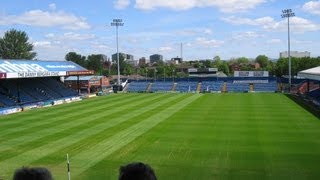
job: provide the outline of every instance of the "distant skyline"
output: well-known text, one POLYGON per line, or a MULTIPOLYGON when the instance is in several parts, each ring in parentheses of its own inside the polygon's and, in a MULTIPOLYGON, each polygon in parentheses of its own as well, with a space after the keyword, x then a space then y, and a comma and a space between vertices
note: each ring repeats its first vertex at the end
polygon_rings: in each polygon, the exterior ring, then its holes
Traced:
POLYGON ((133 55, 136 60, 142 57, 149 58, 153 54, 162 54, 164 59, 180 56, 180 44, 183 43, 183 56, 184 60, 205 59, 211 59, 215 56, 219 56, 225 60, 232 58, 243 57, 254 58, 259 55, 263 54, 275 59, 279 57, 279 53, 287 50, 287 20, 281 18, 282 10, 290 8, 294 11, 296 16, 290 19, 291 25, 291 51, 310 51, 312 57, 320 56, 320 0, 234 0, 230 1, 210 0, 176 0, 172 1, 152 0, 102 0, 82 1, 70 0, 66 1, 58 0, 53 1, 41 0, 20 1, 16 0, 2 0, 0 10, 0 36, 2 37, 4 32, 12 28, 25 31, 34 45, 38 60, 63 60, 68 52, 73 51, 86 56, 90 54, 104 54, 111 58, 112 54, 116 53, 116 29, 110 25, 114 18, 123 19, 124 26, 119 28, 119 51, 133 55))

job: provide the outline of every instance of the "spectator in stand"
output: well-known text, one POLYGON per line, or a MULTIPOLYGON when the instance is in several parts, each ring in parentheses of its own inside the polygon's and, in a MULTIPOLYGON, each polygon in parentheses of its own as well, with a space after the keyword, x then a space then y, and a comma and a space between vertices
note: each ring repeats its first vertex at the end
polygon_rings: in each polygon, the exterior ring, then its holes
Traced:
POLYGON ((152 168, 148 165, 140 162, 135 162, 137 163, 131 163, 125 166, 121 166, 120 169, 119 180, 157 180, 156 176, 152 168))
POLYGON ((21 168, 16 170, 14 174, 13 180, 53 180, 52 176, 49 170, 45 168, 40 167, 32 168, 23 167, 21 168))

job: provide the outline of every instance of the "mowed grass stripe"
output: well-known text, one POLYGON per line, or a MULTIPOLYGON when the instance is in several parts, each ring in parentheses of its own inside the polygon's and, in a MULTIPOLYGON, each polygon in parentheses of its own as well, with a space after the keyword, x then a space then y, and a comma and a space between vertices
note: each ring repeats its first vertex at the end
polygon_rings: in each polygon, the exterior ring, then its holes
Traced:
MULTIPOLYGON (((13 129, 17 130, 17 127, 22 127, 26 126, 28 128, 33 125, 37 125, 37 123, 54 122, 54 120, 60 120, 58 119, 62 117, 59 115, 65 115, 69 117, 67 118, 77 117, 81 117, 82 113, 86 113, 87 112, 89 113, 95 109, 95 107, 105 107, 107 102, 109 102, 109 106, 107 107, 111 107, 113 103, 116 105, 121 105, 121 103, 127 103, 131 99, 137 98, 136 96, 132 95, 125 98, 120 98, 122 97, 107 99, 109 98, 95 98, 95 101, 88 100, 84 100, 80 102, 74 102, 78 104, 69 104, 59 105, 66 111, 61 112, 56 110, 56 106, 48 108, 43 108, 48 110, 47 111, 51 112, 49 116, 41 111, 34 110, 26 112, 27 113, 32 113, 32 114, 36 113, 39 115, 35 116, 31 116, 33 117, 31 119, 22 117, 20 119, 19 117, 14 120, 12 120, 13 124, 9 124, 1 123, 0 130, 4 132, 3 133, 7 130, 13 129)), ((25 113, 21 113, 22 116, 25 113)), ((5 116, 4 119, 6 118, 5 116)))
MULTIPOLYGON (((34 133, 36 131, 40 131, 44 129, 47 129, 47 127, 53 127, 58 125, 62 125, 69 122, 74 120, 75 119, 81 119, 88 116, 86 115, 89 114, 97 114, 102 111, 105 111, 106 107, 110 110, 118 106, 123 106, 127 104, 131 104, 131 102, 136 102, 142 99, 143 99, 143 97, 135 96, 127 98, 123 98, 117 102, 102 101, 102 103, 97 105, 97 104, 91 105, 93 104, 88 104, 88 107, 83 110, 74 111, 71 113, 60 115, 62 114, 56 114, 52 117, 47 119, 42 119, 41 114, 42 113, 34 112, 38 114, 34 118, 38 120, 37 121, 33 123, 27 122, 23 123, 23 121, 18 127, 2 131, 2 135, 0 138, 0 143, 4 141, 6 141, 17 136, 17 133, 22 133, 25 135, 34 133), (39 118, 38 116, 39 113, 39 118)), ((83 102, 84 105, 87 102, 83 102)))
MULTIPOLYGON (((34 134, 33 138, 29 137, 27 142, 24 141, 20 142, 18 146, 13 148, 8 148, 4 151, 2 151, 2 155, 0 157, 0 161, 7 159, 14 155, 18 153, 22 153, 29 150, 33 148, 39 147, 47 143, 48 139, 50 139, 50 141, 54 141, 66 136, 70 134, 78 132, 92 126, 97 126, 102 123, 106 124, 106 122, 119 117, 119 113, 121 112, 121 116, 135 110, 137 106, 145 105, 145 103, 151 103, 155 101, 159 101, 162 99, 172 95, 167 94, 166 96, 164 95, 159 96, 157 95, 149 95, 150 97, 135 102, 130 104, 127 108, 122 107, 114 111, 110 109, 106 112, 103 113, 106 115, 98 118, 90 117, 92 118, 85 118, 81 121, 87 120, 85 123, 78 120, 78 123, 72 122, 70 126, 64 126, 58 129, 55 127, 49 129, 47 134, 40 135, 34 134)), ((24 136, 20 138, 25 138, 24 136)), ((4 149, 4 147, 1 148, 4 149)))
MULTIPOLYGON (((72 156, 72 162, 74 167, 73 176, 76 177, 87 169, 96 164, 103 159, 109 155, 125 146, 160 123, 176 113, 177 112, 196 100, 203 95, 197 94, 192 95, 171 106, 168 106, 166 109, 162 110, 146 119, 128 128, 101 142, 94 146, 88 148, 84 151, 72 156), (85 162, 83 158, 86 158, 85 162)), ((57 176, 58 179, 63 178, 58 176, 57 176)), ((60 167, 65 165, 61 164, 60 167)))
MULTIPOLYGON (((76 132, 57 140, 53 141, 47 140, 47 144, 40 147, 35 148, 29 151, 25 152, 6 160, 1 161, 0 168, 0 174, 8 175, 15 167, 20 166, 31 164, 32 162, 59 150, 88 137, 98 133, 125 121, 133 115, 130 113, 128 114, 119 114, 118 118, 116 118, 98 125, 90 127, 81 131, 76 132)), ((139 115, 140 114, 150 110, 165 103, 167 103, 184 95, 176 95, 172 94, 171 97, 163 98, 156 103, 142 109, 138 109, 132 112, 139 115)), ((159 98, 159 95, 154 95, 155 98, 159 98)), ((134 104, 130 104, 127 106, 131 106, 134 104)), ((160 96, 166 97, 164 95, 161 95, 160 96)))
POLYGON ((119 96, 111 95, 109 96, 101 97, 82 100, 82 101, 75 102, 68 104, 64 104, 56 106, 53 106, 49 108, 35 109, 31 111, 26 111, 21 113, 13 114, 5 116, 0 117, 0 126, 15 124, 22 122, 27 122, 25 121, 33 122, 34 120, 34 112, 41 112, 41 115, 38 116, 44 119, 49 119, 53 116, 57 114, 66 114, 71 113, 84 107, 88 107, 87 103, 88 104, 92 104, 93 108, 94 104, 98 105, 102 105, 103 101, 107 100, 110 101, 121 99, 119 96), (84 100, 87 104, 82 103, 84 100))
MULTIPOLYGON (((85 113, 87 112, 94 111, 96 106, 97 107, 105 106, 106 103, 112 104, 112 100, 100 98, 96 98, 96 100, 94 101, 90 101, 84 100, 79 103, 72 105, 68 104, 64 105, 60 105, 65 109, 69 111, 61 113, 58 110, 57 112, 55 107, 45 108, 49 111, 53 112, 55 113, 49 116, 45 115, 44 116, 42 111, 29 111, 26 113, 37 113, 37 117, 33 115, 33 119, 25 119, 24 116, 12 121, 19 121, 16 123, 8 125, 2 124, 0 127, 0 131, 2 131, 2 137, 0 137, 0 143, 2 139, 9 139, 5 135, 15 134, 15 132, 20 132, 24 130, 39 126, 40 125, 45 125, 50 126, 55 124, 64 123, 60 121, 66 118, 72 119, 73 118, 82 117, 84 112, 85 113), (76 107, 81 105, 81 107, 77 108, 73 108, 76 107), (82 108, 82 106, 87 106, 86 107, 86 108, 82 108)), ((133 97, 129 97, 128 100, 132 98, 134 98, 134 95, 133 97)), ((126 101, 122 103, 126 103, 129 101, 126 101)), ((121 103, 122 102, 118 102, 114 104, 121 103)), ((119 101, 118 97, 116 100, 119 101)))
MULTIPOLYGON (((123 101, 119 104, 115 103, 115 105, 110 109, 108 105, 100 107, 95 110, 91 108, 95 114, 94 117, 87 118, 89 117, 87 115, 81 114, 81 118, 77 118, 76 121, 70 120, 68 116, 62 118, 62 122, 57 123, 54 125, 47 128, 40 128, 36 131, 33 129, 29 131, 29 133, 25 132, 21 133, 21 132, 15 134, 15 137, 10 139, 5 139, 7 140, 1 143, 0 152, 10 151, 17 148, 19 148, 20 151, 28 149, 23 148, 24 146, 31 147, 39 146, 46 142, 46 138, 54 140, 62 136, 65 136, 75 131, 79 131, 79 130, 87 128, 88 123, 92 123, 98 125, 100 120, 106 121, 111 120, 112 114, 116 115, 120 112, 127 110, 124 108, 131 108, 149 101, 157 100, 162 96, 151 95, 150 94, 148 98, 144 98, 144 96, 136 96, 139 98, 130 99, 130 101, 123 101), (122 105, 121 108, 114 107, 118 105, 122 105), (35 140, 40 140, 40 142, 36 143, 35 140), (107 111, 104 107, 108 108, 107 111), (19 147, 15 146, 19 144, 19 147)), ((3 160, 3 156, 0 156, 0 160, 3 160)), ((126 99, 125 96, 121 98, 126 99)))
POLYGON ((306 117, 307 124, 313 123, 313 127, 308 127, 314 129, 319 128, 319 121, 309 113, 303 113, 291 115, 287 113, 286 109, 295 109, 299 112, 301 108, 297 106, 291 101, 279 108, 277 104, 287 100, 286 96, 274 97, 273 99, 273 94, 242 94, 212 95, 206 94, 207 101, 200 103, 194 103, 190 109, 185 108, 177 113, 171 118, 175 124, 170 123, 166 129, 152 129, 152 133, 145 134, 140 139, 150 138, 148 139, 157 138, 156 142, 144 141, 143 145, 130 144, 126 147, 121 149, 123 152, 116 152, 102 162, 100 166, 95 166, 89 169, 83 177, 97 177, 90 170, 99 173, 98 180, 109 175, 103 171, 115 174, 111 179, 116 179, 117 170, 120 165, 133 161, 140 160, 152 164, 159 176, 159 179, 170 179, 173 177, 176 179, 319 179, 320 175, 317 164, 319 164, 319 143, 314 142, 312 146, 303 139, 310 139, 317 140, 320 134, 319 131, 307 136, 302 135, 298 131, 305 132, 310 130, 303 127, 299 129, 289 126, 287 128, 277 127, 277 123, 285 121, 289 124, 295 124, 306 117), (291 138, 293 134, 273 134, 275 128, 278 131, 296 130, 301 139, 297 139, 291 143, 284 142, 283 139, 291 138), (272 109, 264 111, 264 107, 269 107, 274 104, 278 114, 281 109, 283 115, 287 115, 287 118, 273 116, 272 109), (266 127, 256 122, 272 121, 275 124, 273 128, 266 127), (261 111, 269 115, 268 119, 260 119, 261 111), (220 101, 216 106, 210 102, 220 101), (206 106, 211 107, 211 112, 206 110, 206 106), (217 96, 224 96, 220 99, 213 98, 217 96), (223 106, 224 111, 216 110, 223 106), (137 149, 129 150, 133 145, 137 149), (252 108, 256 103, 258 108, 252 108), (266 141, 260 137, 267 137, 266 141), (313 163, 313 169, 309 168, 313 163), (270 132, 267 135, 264 131, 270 132), (233 106, 235 109, 228 108, 233 106), (112 171, 105 170, 110 168, 112 171), (253 123, 252 127, 249 123, 253 123), (313 150, 313 154, 309 153, 313 150))
MULTIPOLYGON (((145 106, 156 104, 157 98, 152 102, 147 102, 136 105, 136 112, 134 106, 129 106, 118 113, 119 115, 126 110, 131 111, 125 116, 117 117, 116 113, 109 114, 110 119, 104 121, 102 117, 73 128, 43 137, 34 141, 20 145, 10 151, 0 152, 1 157, 12 158, 65 137, 91 127, 98 122, 101 127, 99 132, 86 135, 77 134, 81 138, 78 142, 76 136, 68 142, 64 142, 67 146, 47 154, 36 160, 24 165, 29 166, 43 166, 51 169, 56 179, 67 179, 65 154, 70 152, 72 179, 117 179, 119 166, 134 161, 142 161, 152 165, 160 179, 190 180, 195 179, 320 179, 320 171, 318 171, 320 146, 319 119, 303 109, 283 95, 279 94, 248 94, 205 94, 168 118, 163 120, 152 128, 119 149, 99 160, 76 177, 73 173, 78 168, 74 160, 75 155, 80 162, 80 156, 95 150, 88 147, 105 143, 114 136, 143 122, 148 118, 164 110, 165 106, 170 106, 170 102, 163 103, 158 109, 154 106, 140 114, 136 113, 145 106), (113 126, 105 127, 114 120, 123 121, 113 126)), ((17 157, 15 164, 13 161, 0 161, 0 179, 12 179, 13 170, 21 166, 20 161, 17 157), (11 162, 13 168, 5 174, 1 169, 6 166, 11 162)), ((189 94, 172 100, 173 104, 191 95, 189 94)), ((91 161, 86 157, 82 157, 83 163, 91 161)), ((35 117, 40 111, 30 111, 26 113, 34 112, 35 117)), ((49 150, 55 147, 48 145, 49 150)), ((123 98, 124 94, 118 96, 123 98)), ((163 96, 164 99, 170 96, 163 96)))
MULTIPOLYGON (((160 106, 157 106, 143 113, 139 114, 134 114, 124 122, 120 123, 116 126, 109 128, 105 131, 101 131, 101 132, 88 137, 63 149, 62 149, 58 152, 51 154, 38 160, 33 163, 34 165, 46 163, 52 165, 56 165, 60 163, 60 162, 56 160, 61 160, 61 151, 63 152, 67 152, 71 155, 72 154, 76 154, 82 151, 88 147, 91 147, 115 134, 118 132, 130 127, 151 116, 166 108, 179 102, 185 98, 187 97, 183 96, 180 96, 180 97, 173 100, 169 102, 165 103, 160 106), (54 159, 54 161, 50 162, 47 161, 47 159, 54 159)), ((147 102, 134 107, 136 108, 134 109, 128 109, 127 111, 131 113, 136 109, 141 109, 151 105, 159 102, 156 100, 152 100, 152 102, 147 102)), ((76 132, 79 129, 75 129, 76 132)), ((116 117, 112 117, 110 118, 114 118, 116 117)), ((163 98, 162 95, 161 98, 163 98)), ((94 125, 96 124, 91 124, 94 125)), ((92 125, 87 125, 90 126, 92 125)))

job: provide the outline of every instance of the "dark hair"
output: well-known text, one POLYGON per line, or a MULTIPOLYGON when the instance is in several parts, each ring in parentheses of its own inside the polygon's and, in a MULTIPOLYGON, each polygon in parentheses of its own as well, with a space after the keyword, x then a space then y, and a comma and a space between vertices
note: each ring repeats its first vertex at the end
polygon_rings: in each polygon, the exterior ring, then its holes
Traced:
POLYGON ((157 180, 156 176, 153 170, 149 165, 139 162, 134 162, 136 163, 131 163, 125 166, 122 166, 120 167, 119 180, 157 180))
POLYGON ((49 170, 45 168, 39 167, 35 168, 31 168, 23 167, 21 168, 16 170, 14 174, 13 180, 53 180, 52 176, 49 170))

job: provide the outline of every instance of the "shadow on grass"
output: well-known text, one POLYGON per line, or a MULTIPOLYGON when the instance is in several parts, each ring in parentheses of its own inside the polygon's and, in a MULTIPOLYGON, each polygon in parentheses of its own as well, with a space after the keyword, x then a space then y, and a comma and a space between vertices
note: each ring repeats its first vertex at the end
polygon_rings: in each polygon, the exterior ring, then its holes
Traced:
POLYGON ((290 94, 286 94, 286 96, 292 100, 303 108, 310 112, 311 113, 319 119, 320 119, 320 108, 311 103, 306 101, 301 98, 301 97, 290 94))

